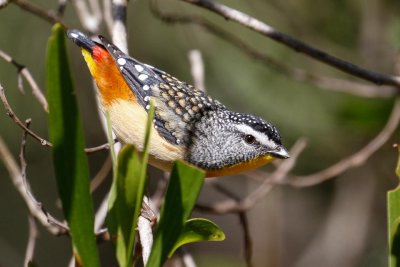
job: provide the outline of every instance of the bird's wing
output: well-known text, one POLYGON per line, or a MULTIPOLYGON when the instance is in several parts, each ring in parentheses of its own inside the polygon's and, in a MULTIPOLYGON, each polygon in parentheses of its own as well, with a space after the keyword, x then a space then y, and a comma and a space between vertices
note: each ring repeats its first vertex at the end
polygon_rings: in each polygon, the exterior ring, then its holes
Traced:
POLYGON ((117 47, 102 36, 99 37, 104 46, 113 57, 122 75, 143 108, 147 111, 150 106, 150 98, 154 101, 156 109, 154 123, 158 133, 170 142, 179 145, 189 142, 188 132, 190 132, 193 122, 201 118, 204 113, 211 109, 218 108, 224 108, 224 106, 211 98, 201 91, 186 83, 181 81, 161 70, 149 65, 140 62, 124 53, 117 47))

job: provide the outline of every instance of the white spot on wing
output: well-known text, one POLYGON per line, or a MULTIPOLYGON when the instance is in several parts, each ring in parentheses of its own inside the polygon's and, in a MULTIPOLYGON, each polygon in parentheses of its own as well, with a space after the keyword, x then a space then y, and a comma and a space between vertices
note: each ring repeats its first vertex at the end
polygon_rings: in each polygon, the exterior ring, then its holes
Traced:
POLYGON ((147 89, 148 91, 150 87, 148 85, 144 85, 143 88, 143 90, 147 91, 147 89))
POLYGON ((117 63, 122 66, 126 64, 126 60, 123 58, 118 58, 117 63))
POLYGON ((140 65, 135 65, 135 67, 138 72, 141 72, 145 69, 140 65))
POLYGON ((143 81, 147 79, 148 77, 149 76, 145 74, 141 74, 138 76, 139 80, 143 81))
POLYGON ((78 34, 73 32, 69 34, 71 35, 70 36, 74 38, 77 38, 78 36, 78 34))

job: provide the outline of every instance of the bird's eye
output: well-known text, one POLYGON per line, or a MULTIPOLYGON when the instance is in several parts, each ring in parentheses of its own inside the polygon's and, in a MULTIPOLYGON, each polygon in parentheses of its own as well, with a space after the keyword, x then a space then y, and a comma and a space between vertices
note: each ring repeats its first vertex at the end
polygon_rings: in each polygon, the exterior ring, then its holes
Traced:
POLYGON ((254 144, 255 140, 256 140, 254 136, 252 135, 248 135, 248 134, 244 136, 244 141, 248 144, 254 144))

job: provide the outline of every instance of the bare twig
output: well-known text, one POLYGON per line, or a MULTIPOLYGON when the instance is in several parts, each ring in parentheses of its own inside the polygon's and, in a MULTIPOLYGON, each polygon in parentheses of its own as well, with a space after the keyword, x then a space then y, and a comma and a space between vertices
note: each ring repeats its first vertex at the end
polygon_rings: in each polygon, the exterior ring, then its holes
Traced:
POLYGON ((29 266, 29 261, 30 263, 33 259, 35 249, 36 241, 38 235, 38 231, 35 219, 30 213, 28 217, 29 229, 29 234, 26 251, 25 254, 24 266, 29 266))
POLYGON ((191 254, 183 247, 182 247, 179 249, 182 261, 184 265, 184 267, 195 267, 197 266, 191 254))
POLYGON ((208 0, 181 0, 204 8, 205 8, 225 18, 226 19, 234 21, 262 35, 270 38, 293 49, 297 52, 303 53, 317 60, 349 74, 374 83, 378 85, 392 85, 400 89, 400 77, 396 76, 392 76, 371 71, 331 55, 323 51, 313 47, 288 35, 278 31, 265 23, 250 16, 242 12, 216 2, 208 0))
MULTIPOLYGON (((151 250, 153 243, 152 222, 153 221, 146 218, 147 216, 140 215, 137 222, 138 232, 140 240, 140 243, 142 247, 142 254, 143 262, 144 266, 146 266, 151 252, 151 250)), ((149 200, 146 196, 143 199, 142 205, 149 207, 149 200)))
POLYGON ((45 111, 48 111, 48 104, 46 99, 42 91, 37 84, 35 80, 28 69, 23 65, 14 60, 11 56, 4 52, 4 51, 0 50, 0 57, 4 59, 6 62, 10 63, 16 67, 19 75, 22 75, 28 83, 32 89, 32 93, 38 101, 41 104, 45 111))
POLYGON ((126 0, 112 0, 112 16, 113 20, 112 29, 112 39, 113 43, 117 45, 123 52, 128 54, 127 32, 126 28, 127 12, 127 7, 128 1, 126 0))
POLYGON ((85 152, 89 154, 91 153, 98 152, 104 150, 109 150, 110 147, 108 143, 106 143, 95 147, 87 148, 85 148, 85 152))
POLYGON ((109 173, 112 167, 112 163, 111 158, 109 155, 107 158, 100 169, 95 176, 91 181, 90 186, 90 191, 93 192, 102 184, 109 173))
POLYGON ((103 18, 107 27, 109 33, 111 34, 112 32, 113 23, 112 12, 112 7, 111 0, 103 0, 103 18))
POLYGON ((311 186, 320 183, 336 176, 350 169, 361 165, 373 154, 387 142, 399 125, 400 121, 400 98, 397 98, 394 104, 392 112, 385 126, 379 134, 373 139, 364 147, 360 150, 354 154, 323 170, 314 174, 303 176, 298 176, 294 178, 283 181, 283 183, 299 187, 311 186))
POLYGON ((7 6, 9 2, 8 0, 0 0, 0 9, 1 9, 7 6))
POLYGON ((57 14, 56 12, 57 16, 57 17, 62 18, 64 15, 67 5, 69 2, 69 0, 59 0, 58 3, 57 14))
POLYGON ((94 229, 95 227, 95 233, 99 233, 100 232, 105 221, 108 209, 108 205, 109 193, 107 193, 100 205, 95 215, 95 224, 94 229))
POLYGON ((206 91, 204 83, 204 64, 201 52, 198 50, 190 50, 188 54, 189 59, 191 68, 191 74, 193 78, 193 82, 195 87, 202 91, 206 91))
POLYGON ((52 234, 57 235, 65 234, 68 232, 68 228, 64 225, 56 220, 51 216, 43 209, 42 205, 33 199, 31 195, 28 191, 24 184, 23 178, 20 170, 15 160, 5 144, 2 138, 0 136, 0 157, 9 173, 13 183, 16 188, 22 197, 26 204, 30 213, 52 234))
POLYGON ((67 27, 66 26, 62 20, 57 16, 50 11, 45 10, 37 5, 26 0, 11 0, 10 2, 15 4, 22 9, 39 17, 47 21, 52 24, 59 23, 65 27, 67 27))
POLYGON ((74 0, 73 3, 78 16, 81 23, 86 30, 92 33, 96 33, 98 32, 101 20, 102 17, 101 12, 99 5, 97 1, 89 1, 91 12, 85 0, 74 0))
POLYGON ((215 25, 207 20, 201 17, 193 15, 183 15, 164 13, 157 8, 154 2, 151 2, 153 14, 162 20, 167 23, 193 24, 197 25, 210 33, 226 41, 240 50, 245 54, 281 74, 283 74, 294 80, 311 84, 324 89, 347 93, 363 97, 370 97, 368 98, 381 97, 386 98, 391 97, 396 94, 396 89, 392 86, 383 85, 379 87, 349 80, 334 78, 315 74, 299 68, 295 68, 284 64, 276 60, 264 53, 260 52, 253 48, 244 41, 236 36, 215 25))
POLYGON ((16 115, 9 104, 5 95, 4 90, 4 89, 0 83, 0 98, 6 110, 7 115, 12 119, 13 119, 15 123, 30 135, 37 140, 44 146, 48 146, 51 147, 52 145, 51 143, 43 138, 42 138, 25 126, 22 122, 16 115))
POLYGON ((248 220, 245 212, 239 212, 238 214, 239 220, 243 230, 243 238, 245 253, 245 258, 246 266, 248 267, 252 267, 252 247, 253 247, 252 243, 249 229, 248 220))

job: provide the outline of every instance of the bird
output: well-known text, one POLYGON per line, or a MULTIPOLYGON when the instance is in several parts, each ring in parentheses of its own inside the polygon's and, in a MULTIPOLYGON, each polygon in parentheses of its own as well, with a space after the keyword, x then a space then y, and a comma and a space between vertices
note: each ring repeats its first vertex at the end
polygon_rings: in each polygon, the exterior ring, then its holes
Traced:
POLYGON ((121 51, 118 47, 102 36, 98 36, 100 43, 93 40, 79 30, 69 29, 66 36, 80 47, 91 74, 97 85, 102 111, 109 114, 112 128, 118 140, 123 144, 133 144, 139 151, 143 151, 146 124, 151 101, 154 105, 155 113, 150 134, 149 153, 149 163, 158 168, 165 171, 170 171, 175 160, 182 160, 203 169, 208 177, 232 175, 259 168, 275 159, 284 159, 289 158, 289 153, 282 144, 281 137, 276 127, 258 116, 232 111, 218 101, 213 99, 204 92, 185 82, 181 81, 164 71, 150 65, 142 63, 121 51))

